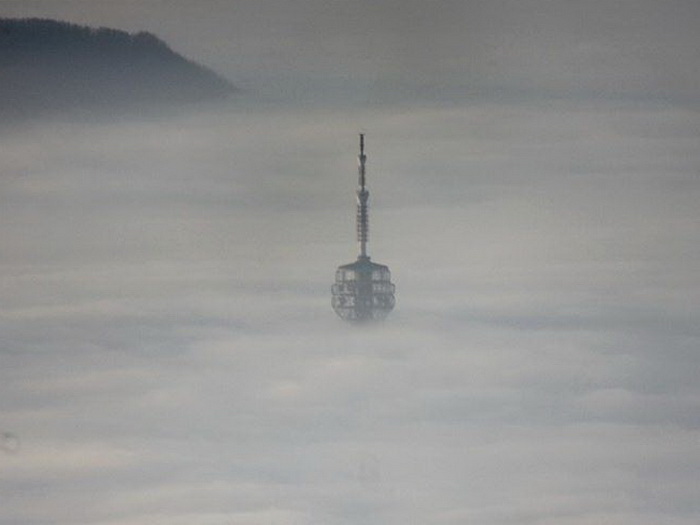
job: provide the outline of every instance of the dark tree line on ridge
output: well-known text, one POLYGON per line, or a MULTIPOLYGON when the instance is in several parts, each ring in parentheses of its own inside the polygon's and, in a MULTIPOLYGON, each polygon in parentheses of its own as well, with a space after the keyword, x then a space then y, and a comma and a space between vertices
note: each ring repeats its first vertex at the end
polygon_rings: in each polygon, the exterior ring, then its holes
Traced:
POLYGON ((210 70, 174 52, 161 40, 147 32, 130 33, 110 28, 94 28, 46 19, 0 19, 0 116, 11 117, 31 116, 60 111, 97 111, 120 109, 152 109, 223 97, 233 92, 234 88, 228 81, 210 70))

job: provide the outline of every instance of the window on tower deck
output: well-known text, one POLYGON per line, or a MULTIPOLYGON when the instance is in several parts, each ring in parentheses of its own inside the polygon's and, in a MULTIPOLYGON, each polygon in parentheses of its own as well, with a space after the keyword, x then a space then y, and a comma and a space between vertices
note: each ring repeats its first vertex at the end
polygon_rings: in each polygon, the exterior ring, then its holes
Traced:
POLYGON ((355 280, 356 279, 355 272, 352 270, 337 270, 336 280, 341 281, 355 280))
POLYGON ((372 280, 375 281, 390 281, 390 274, 388 270, 383 269, 381 270, 374 270, 372 273, 372 280))

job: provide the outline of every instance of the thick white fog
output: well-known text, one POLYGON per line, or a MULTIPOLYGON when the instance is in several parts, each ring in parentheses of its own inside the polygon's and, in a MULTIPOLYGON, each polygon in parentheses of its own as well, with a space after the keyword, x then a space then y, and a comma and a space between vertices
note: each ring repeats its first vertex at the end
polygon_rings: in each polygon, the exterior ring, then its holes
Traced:
MULTIPOLYGON (((553 74, 567 53, 600 52, 581 43, 557 52, 566 35, 562 28, 540 37, 554 56, 547 72, 542 56, 526 86, 513 62, 536 34, 513 32, 508 59, 490 63, 512 91, 452 98, 416 96, 416 82, 392 98, 387 90, 404 77, 401 67, 362 90, 322 88, 298 98, 299 80, 288 79, 292 95, 267 103, 253 88, 272 71, 246 77, 246 91, 220 107, 155 119, 140 117, 78 122, 67 117, 0 129, 0 291, 0 523, 29 525, 400 525, 695 525, 700 517, 697 484, 700 461, 699 319, 700 301, 700 117, 697 104, 680 101, 696 80, 680 74, 656 87, 669 96, 631 88, 647 71, 635 61, 628 76, 608 64, 578 92, 575 73, 558 96, 549 96, 563 78, 553 74), (342 324, 329 305, 335 267, 355 259, 354 230, 357 134, 367 133, 372 259, 391 267, 398 306, 384 324, 359 328, 342 324), (333 102, 350 91, 350 102, 333 102)), ((212 29, 203 42, 232 46, 221 26, 234 12, 214 1, 211 12, 195 18, 193 2, 178 23, 167 8, 159 30, 177 50, 176 37, 204 52, 188 25, 212 29)), ((126 7, 78 12, 78 2, 7 2, 0 15, 46 14, 92 23, 137 25, 126 7)), ((293 34, 314 63, 316 39, 333 41, 327 52, 340 58, 343 37, 354 43, 354 31, 336 33, 335 7, 316 16, 314 28, 293 34)), ((458 44, 458 25, 447 10, 441 15, 448 40, 412 57, 423 66, 436 60, 433 72, 459 67, 436 52, 458 44)), ((628 33, 619 33, 621 53, 640 40, 641 21, 671 23, 643 1, 628 33)), ((524 16, 512 2, 500 2, 504 13, 479 11, 498 37, 524 16)), ((386 56, 401 55, 399 18, 390 26, 371 21, 386 56)), ((689 4, 673 2, 677 21, 698 11, 689 4)), ((282 3, 271 4, 273 27, 281 27, 282 3)), ((285 84, 262 83, 267 95, 284 92, 285 84)), ((225 53, 213 50, 204 62, 225 64, 225 53)), ((679 29, 678 47, 698 42, 679 29)), ((247 2, 238 26, 255 18, 247 2)), ((279 58, 261 50, 261 64, 275 64, 279 58)), ((591 29, 589 43, 611 44, 591 29)), ((308 15, 319 6, 303 1, 308 15)), ((308 78, 324 77, 320 66, 308 78)))
POLYGON ((4 521, 19 523, 602 523, 693 523, 698 516, 694 477, 698 467, 698 233, 697 122, 672 108, 645 111, 528 108, 487 104, 445 109, 279 112, 226 110, 151 122, 108 124, 47 124, 4 136, 2 189, 3 269, 2 425, 21 439, 21 449, 0 456, 4 521), (393 269, 399 306, 385 324, 368 330, 344 326, 328 306, 334 267, 355 258, 353 238, 356 129, 368 129, 369 177, 373 198, 371 255, 393 269))

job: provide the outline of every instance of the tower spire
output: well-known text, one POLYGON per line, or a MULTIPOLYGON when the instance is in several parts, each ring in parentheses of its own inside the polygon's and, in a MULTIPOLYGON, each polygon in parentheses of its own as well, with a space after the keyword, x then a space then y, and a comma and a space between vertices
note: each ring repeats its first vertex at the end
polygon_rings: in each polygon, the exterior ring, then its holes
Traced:
POLYGON ((368 259, 367 252, 367 244, 369 236, 369 225, 368 208, 369 192, 366 187, 366 173, 365 168, 366 160, 366 156, 364 152, 364 134, 360 132, 360 153, 358 156, 359 166, 358 170, 359 174, 358 178, 357 201, 357 217, 356 221, 357 233, 357 240, 359 244, 359 258, 368 259))

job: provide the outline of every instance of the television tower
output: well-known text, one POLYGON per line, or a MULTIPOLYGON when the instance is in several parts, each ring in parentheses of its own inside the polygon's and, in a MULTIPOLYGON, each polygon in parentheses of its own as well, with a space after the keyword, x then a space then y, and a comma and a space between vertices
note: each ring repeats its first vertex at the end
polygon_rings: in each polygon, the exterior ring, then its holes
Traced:
POLYGON ((357 195, 357 212, 356 223, 359 254, 355 262, 339 266, 335 275, 335 283, 332 287, 332 306, 336 313, 344 320, 357 323, 384 319, 395 306, 395 287, 391 282, 390 270, 387 266, 371 262, 367 252, 367 246, 369 234, 369 223, 368 210, 369 192, 366 186, 366 156, 364 152, 364 134, 360 133, 359 173, 357 195))

